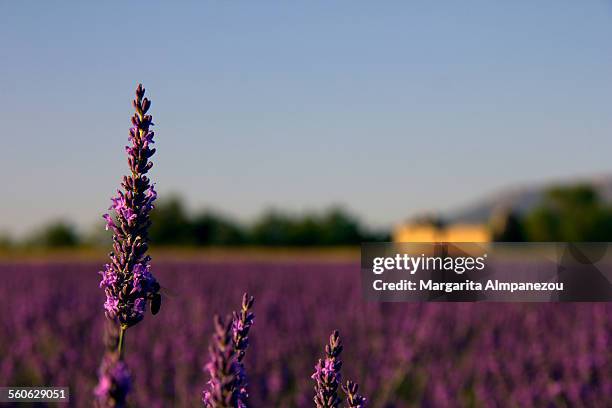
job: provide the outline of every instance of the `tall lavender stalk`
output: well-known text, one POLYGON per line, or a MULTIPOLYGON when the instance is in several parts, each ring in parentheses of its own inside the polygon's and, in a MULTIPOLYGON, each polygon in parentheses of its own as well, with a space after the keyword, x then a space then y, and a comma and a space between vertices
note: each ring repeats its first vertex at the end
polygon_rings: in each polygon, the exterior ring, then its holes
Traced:
POLYGON ((150 271, 150 256, 146 255, 148 247, 148 229, 150 225, 149 213, 153 208, 153 203, 158 195, 146 174, 153 166, 149 159, 156 151, 152 148, 154 132, 148 130, 152 124, 152 117, 146 113, 152 104, 144 96, 145 90, 140 83, 136 90, 136 97, 133 103, 136 113, 131 117, 132 125, 128 139, 131 144, 126 149, 131 174, 124 176, 121 185, 122 189, 113 197, 110 209, 114 211, 114 216, 105 213, 106 229, 113 229, 113 250, 110 254, 110 261, 100 273, 103 276, 99 286, 105 290, 106 300, 104 305, 106 316, 111 320, 117 322, 120 328, 118 347, 119 358, 122 358, 125 345, 125 330, 143 320, 148 300, 151 302, 151 310, 153 314, 157 313, 161 305, 160 287, 150 271))
POLYGON ((215 329, 212 343, 209 349, 210 361, 205 365, 205 370, 209 372, 210 379, 204 392, 202 400, 205 406, 211 408, 247 408, 248 400, 247 377, 243 362, 249 343, 249 333, 254 321, 254 315, 251 311, 255 298, 245 293, 243 296, 240 310, 233 312, 231 319, 226 319, 227 323, 217 314, 214 319, 215 329))
POLYGON ((96 405, 100 407, 123 407, 131 384, 131 379, 127 366, 123 360, 126 330, 143 319, 148 302, 151 302, 151 310, 154 315, 158 312, 161 304, 160 287, 150 271, 150 257, 146 254, 148 247, 148 229, 151 223, 149 217, 157 193, 146 175, 153 165, 149 160, 156 150, 152 148, 154 132, 148 130, 152 124, 152 118, 147 112, 151 104, 149 100, 144 98, 145 90, 140 83, 136 90, 136 97, 133 102, 135 113, 131 118, 132 126, 129 132, 129 145, 126 149, 130 174, 124 177, 116 196, 111 198, 112 204, 110 208, 114 214, 103 214, 107 229, 113 229, 113 250, 110 254, 110 261, 100 273, 102 277, 100 284, 106 295, 104 306, 106 316, 112 324, 106 330, 106 341, 107 349, 99 371, 99 382, 94 392, 96 397, 96 405))
POLYGON ((227 408, 238 407, 239 399, 239 395, 236 391, 238 383, 237 374, 238 370, 237 361, 237 353, 233 345, 232 336, 232 322, 230 318, 225 320, 218 315, 214 316, 214 332, 212 344, 209 348, 210 361, 206 364, 205 369, 210 373, 210 379, 208 383, 208 390, 204 391, 202 400, 205 406, 211 408, 227 408))
POLYGON ((325 359, 319 359, 315 367, 315 372, 311 377, 315 382, 315 395, 313 399, 317 408, 335 408, 339 407, 341 401, 338 395, 338 391, 341 381, 341 371, 342 363, 339 357, 343 349, 339 333, 337 330, 330 335, 329 342, 325 347, 325 359))
POLYGON ((236 387, 240 400, 245 407, 247 405, 248 395, 248 385, 246 373, 243 362, 244 357, 249 344, 249 339, 248 335, 251 327, 254 321, 254 315, 251 311, 254 304, 254 297, 244 293, 241 305, 241 310, 233 312, 232 327, 232 339, 234 348, 236 352, 237 366, 237 382, 236 387))

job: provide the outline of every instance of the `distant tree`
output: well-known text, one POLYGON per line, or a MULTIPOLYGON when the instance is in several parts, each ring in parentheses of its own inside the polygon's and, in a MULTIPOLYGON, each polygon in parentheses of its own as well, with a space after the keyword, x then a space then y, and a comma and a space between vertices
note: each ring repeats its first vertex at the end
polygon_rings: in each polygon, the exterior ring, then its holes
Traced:
POLYGON ((366 240, 365 234, 362 229, 357 219, 340 208, 332 208, 321 218, 321 231, 320 244, 325 245, 356 245, 366 240))
POLYGON ((527 240, 533 242, 547 242, 564 241, 561 239, 560 224, 561 222, 559 213, 558 214, 550 208, 545 206, 541 206, 534 209, 525 219, 525 223, 524 227, 527 235, 527 240))
POLYGON ((229 246, 245 244, 247 239, 246 233, 242 227, 231 220, 220 215, 208 212, 203 212, 195 216, 191 223, 191 234, 194 245, 214 245, 229 246))
POLYGON ((363 241, 370 240, 374 235, 369 236, 364 232, 357 219, 341 208, 333 208, 322 214, 306 214, 302 216, 291 216, 275 211, 269 211, 256 221, 252 228, 251 233, 252 242, 257 245, 321 246, 356 245, 363 241))
POLYGON ((526 238, 523 224, 519 215, 513 211, 508 209, 503 209, 495 212, 491 220, 491 225, 493 240, 499 242, 523 242, 526 238))
POLYGON ((303 246, 311 246, 322 245, 322 226, 320 220, 315 215, 307 214, 300 218, 298 216, 290 221, 286 245, 303 246))
POLYGON ((80 244, 80 240, 75 228, 72 224, 62 220, 58 220, 47 225, 43 228, 31 238, 30 243, 39 246, 51 248, 74 247, 80 244))
POLYGON ((156 208, 152 211, 150 216, 152 224, 149 230, 149 236, 152 244, 163 245, 178 245, 193 244, 193 238, 191 234, 191 223, 181 200, 179 197, 175 196, 165 200, 161 200, 157 203, 156 208))
POLYGON ((0 250, 3 249, 7 249, 12 247, 14 243, 9 233, 5 232, 0 232, 0 250))
POLYGON ((376 240, 388 240, 389 234, 367 234, 356 218, 342 208, 334 208, 322 213, 309 213, 302 215, 292 215, 274 210, 267 211, 248 227, 244 227, 230 218, 210 211, 203 211, 193 215, 188 213, 179 196, 174 196, 159 203, 151 214, 152 225, 149 231, 151 242, 157 245, 229 246, 240 245, 285 246, 316 246, 357 245, 363 241, 376 240))
POLYGON ((294 223, 290 217, 274 210, 269 210, 253 224, 250 235, 251 242, 256 245, 292 245, 290 237, 293 233, 294 223))
POLYGON ((525 230, 530 241, 591 242, 603 242, 612 240, 612 209, 602 203, 594 189, 587 185, 577 185, 575 186, 554 188, 548 191, 541 205, 532 211, 525 219, 525 230))

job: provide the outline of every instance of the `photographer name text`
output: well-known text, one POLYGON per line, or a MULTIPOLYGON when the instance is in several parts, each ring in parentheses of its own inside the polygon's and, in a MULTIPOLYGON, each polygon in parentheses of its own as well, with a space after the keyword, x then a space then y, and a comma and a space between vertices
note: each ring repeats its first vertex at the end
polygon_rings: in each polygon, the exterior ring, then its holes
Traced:
MULTIPOLYGON (((417 281, 402 279, 391 282, 387 282, 382 279, 377 279, 372 282, 372 286, 375 291, 439 291, 449 293, 453 292, 484 291, 516 292, 533 291, 564 291, 563 282, 509 282, 497 280, 477 281, 470 279, 466 279, 460 282, 456 281, 450 281, 443 282, 430 279, 421 279, 417 281)), ((410 277, 420 271, 429 272, 453 272, 459 276, 467 272, 480 272, 486 269, 487 254, 485 253, 480 256, 427 256, 423 253, 419 256, 413 256, 406 254, 398 254, 388 257, 377 257, 373 259, 372 272, 379 276, 388 271, 399 271, 406 272, 410 277)))

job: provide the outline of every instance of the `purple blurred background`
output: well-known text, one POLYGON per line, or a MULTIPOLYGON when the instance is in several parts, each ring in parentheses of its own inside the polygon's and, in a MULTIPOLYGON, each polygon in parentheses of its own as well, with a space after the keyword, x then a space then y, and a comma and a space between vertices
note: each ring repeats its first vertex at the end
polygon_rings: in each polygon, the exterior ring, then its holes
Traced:
MULTIPOLYGON (((343 375, 359 382, 372 407, 450 406, 606 406, 612 394, 612 306, 608 304, 465 304, 367 303, 362 300, 359 284, 359 264, 351 262, 304 261, 282 261, 156 262, 154 272, 164 287, 164 301, 160 314, 128 331, 126 356, 135 380, 131 401, 137 407, 197 406, 208 377, 202 370, 212 329, 212 315, 237 308, 244 289, 256 295, 256 320, 250 336, 252 344, 245 360, 253 407, 312 407, 313 384, 309 377, 331 330, 339 329, 345 345, 343 375)), ((102 349, 103 295, 98 288, 97 264, 72 262, 32 263, 17 262, 0 265, 0 296, 3 308, 0 318, 1 383, 15 385, 58 385, 71 387, 71 406, 90 406, 102 349)))

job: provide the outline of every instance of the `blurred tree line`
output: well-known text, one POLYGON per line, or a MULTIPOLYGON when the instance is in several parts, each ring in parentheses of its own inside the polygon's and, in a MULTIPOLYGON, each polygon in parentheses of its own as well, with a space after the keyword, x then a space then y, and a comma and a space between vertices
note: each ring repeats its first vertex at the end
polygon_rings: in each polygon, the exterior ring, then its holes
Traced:
POLYGON ((524 214, 508 213, 500 220, 493 220, 492 225, 496 241, 516 242, 612 242, 612 206, 602 201, 595 189, 589 185, 573 185, 575 186, 554 187, 545 192, 543 200, 538 206, 524 214))
MULTIPOLYGON (((342 208, 332 208, 324 212, 294 215, 279 211, 271 210, 263 214, 251 224, 245 225, 218 213, 210 211, 188 212, 180 198, 176 197, 158 202, 157 208, 151 213, 152 221, 150 236, 153 245, 168 246, 340 246, 358 245, 362 242, 390 241, 389 231, 376 232, 365 228, 358 219, 342 208)), ((494 240, 509 242, 612 242, 612 206, 601 199, 595 189, 587 184, 549 188, 538 206, 522 214, 510 211, 498 214, 491 221, 494 240)), ((6 234, 0 233, 0 249, 18 246, 51 248, 106 245, 110 244, 111 234, 103 229, 100 223, 92 234, 80 234, 72 223, 57 220, 41 228, 18 244, 6 234)))
POLYGON ((239 223, 232 219, 214 212, 204 211, 190 215, 185 209, 180 199, 176 197, 159 203, 151 215, 152 223, 150 231, 151 242, 155 245, 222 246, 252 245, 257 246, 328 246, 357 245, 365 241, 384 241, 390 239, 387 232, 380 233, 367 230, 356 217, 341 208, 333 208, 321 213, 309 213, 302 215, 293 215, 273 210, 269 210, 248 226, 239 223))
MULTIPOLYGON (((167 246, 344 246, 358 245, 366 241, 388 241, 390 237, 387 231, 375 232, 364 227, 357 218, 344 209, 337 207, 318 213, 308 213, 301 215, 292 215, 281 211, 269 210, 248 226, 213 211, 201 211, 190 213, 180 198, 175 196, 166 200, 160 200, 151 214, 152 224, 149 233, 152 245, 167 246)), ((6 235, 0 234, 0 247, 8 248, 16 245, 30 247, 59 248, 65 247, 110 245, 111 233, 104 230, 100 223, 92 234, 80 234, 72 223, 62 220, 56 220, 36 231, 21 243, 15 243, 6 235)))

